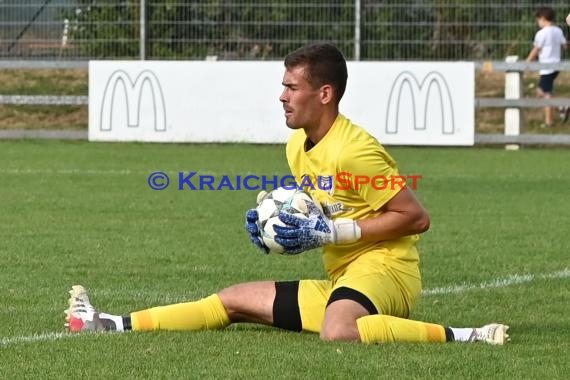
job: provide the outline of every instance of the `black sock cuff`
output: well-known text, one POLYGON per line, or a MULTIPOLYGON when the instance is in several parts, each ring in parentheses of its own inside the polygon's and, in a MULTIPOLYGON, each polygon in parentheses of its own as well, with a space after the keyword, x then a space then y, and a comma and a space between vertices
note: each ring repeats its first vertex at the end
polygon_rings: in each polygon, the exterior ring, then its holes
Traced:
POLYGON ((451 342, 455 341, 455 338, 452 329, 448 327, 444 327, 446 338, 446 342, 451 342))
POLYGON ((132 326, 131 319, 130 315, 128 316, 124 316, 122 317, 123 321, 123 327, 124 331, 128 331, 132 330, 132 326))

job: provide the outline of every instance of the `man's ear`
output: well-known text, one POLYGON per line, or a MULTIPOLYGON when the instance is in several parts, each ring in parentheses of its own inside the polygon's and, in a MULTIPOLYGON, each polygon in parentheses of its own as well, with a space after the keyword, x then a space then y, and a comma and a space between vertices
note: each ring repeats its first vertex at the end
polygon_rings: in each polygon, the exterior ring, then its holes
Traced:
POLYGON ((327 104, 333 101, 334 95, 334 90, 332 86, 327 84, 323 85, 320 89, 320 99, 322 104, 327 104))

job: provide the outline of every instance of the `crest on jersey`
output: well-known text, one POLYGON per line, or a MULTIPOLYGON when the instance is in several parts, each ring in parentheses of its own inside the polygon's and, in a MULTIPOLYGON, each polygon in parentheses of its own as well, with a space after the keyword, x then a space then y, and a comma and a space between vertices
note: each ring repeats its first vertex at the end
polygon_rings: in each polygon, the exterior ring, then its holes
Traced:
POLYGON ((333 180, 333 176, 329 175, 325 176, 319 175, 318 178, 318 188, 322 190, 327 191, 328 194, 332 196, 334 192, 333 180))

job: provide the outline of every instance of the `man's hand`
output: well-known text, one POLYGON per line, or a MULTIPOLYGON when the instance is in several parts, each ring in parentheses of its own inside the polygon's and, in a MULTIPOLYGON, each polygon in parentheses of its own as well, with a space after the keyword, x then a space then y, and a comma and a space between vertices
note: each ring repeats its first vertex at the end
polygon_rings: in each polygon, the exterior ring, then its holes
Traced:
POLYGON ((251 209, 246 212, 246 220, 245 227, 250 236, 251 242, 255 244, 263 253, 268 254, 270 249, 264 244, 260 231, 258 227, 258 214, 256 209, 251 209))
POLYGON ((309 218, 301 218, 285 211, 279 212, 279 219, 288 226, 282 226, 274 225, 273 227, 276 233, 274 240, 285 248, 285 254, 296 254, 319 247, 330 244, 340 244, 354 242, 361 238, 361 231, 356 222, 350 219, 338 219, 333 222, 324 215, 322 211, 313 204, 309 202, 308 206, 309 212, 309 218))

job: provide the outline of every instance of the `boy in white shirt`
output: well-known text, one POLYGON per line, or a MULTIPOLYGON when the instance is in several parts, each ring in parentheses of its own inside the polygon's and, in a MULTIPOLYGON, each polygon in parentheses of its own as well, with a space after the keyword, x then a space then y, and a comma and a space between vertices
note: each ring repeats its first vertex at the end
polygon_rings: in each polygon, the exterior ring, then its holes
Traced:
MULTIPOLYGON (((562 31, 558 26, 554 25, 555 13, 553 9, 549 7, 541 7, 536 10, 535 17, 540 30, 536 33, 533 44, 533 48, 530 52, 527 58, 528 63, 538 58, 540 63, 553 63, 560 62, 561 58, 561 51, 566 48, 566 40, 562 31)), ((540 72, 540 78, 537 90, 537 95, 548 99, 552 97, 555 77, 556 78, 560 72, 550 69, 542 69, 540 72)), ((553 107, 547 106, 545 109, 545 126, 553 126, 553 107)), ((565 116, 569 112, 564 112, 565 116)))

